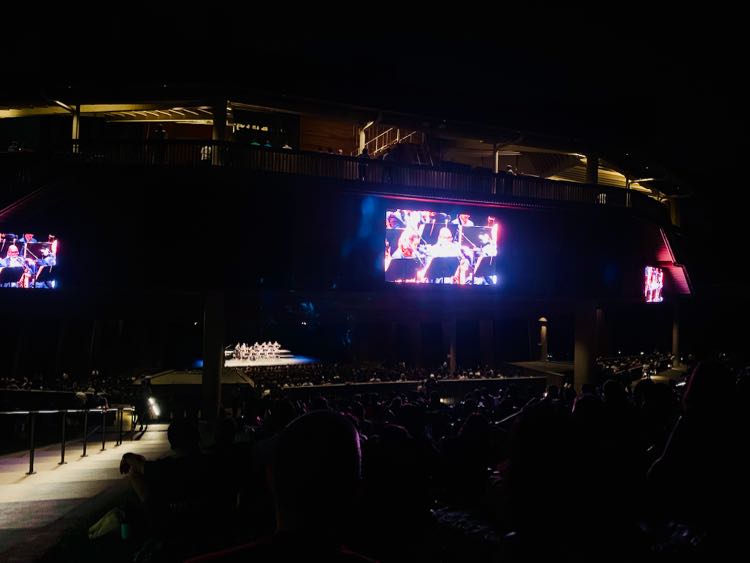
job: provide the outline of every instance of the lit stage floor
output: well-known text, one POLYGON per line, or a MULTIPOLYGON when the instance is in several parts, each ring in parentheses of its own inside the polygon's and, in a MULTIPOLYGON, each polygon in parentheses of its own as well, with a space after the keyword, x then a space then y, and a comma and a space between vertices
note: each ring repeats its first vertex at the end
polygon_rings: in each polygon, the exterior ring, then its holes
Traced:
POLYGON ((286 355, 275 358, 271 358, 252 360, 229 359, 225 360, 225 367, 245 367, 247 368, 260 367, 286 366, 313 363, 317 361, 312 358, 301 356, 286 355))
POLYGON ((121 456, 127 452, 138 453, 151 460, 161 457, 169 451, 165 424, 151 424, 140 440, 132 441, 125 439, 122 445, 115 447, 113 439, 108 440, 104 451, 100 451, 102 441, 91 440, 88 445, 86 458, 81 458, 81 441, 72 441, 66 445, 66 465, 58 465, 60 458, 60 444, 35 449, 34 475, 28 475, 28 450, 0 456, 0 561, 32 561, 37 559, 58 542, 65 531, 77 520, 90 517, 96 498, 115 489, 127 486, 126 478, 118 473, 121 456))

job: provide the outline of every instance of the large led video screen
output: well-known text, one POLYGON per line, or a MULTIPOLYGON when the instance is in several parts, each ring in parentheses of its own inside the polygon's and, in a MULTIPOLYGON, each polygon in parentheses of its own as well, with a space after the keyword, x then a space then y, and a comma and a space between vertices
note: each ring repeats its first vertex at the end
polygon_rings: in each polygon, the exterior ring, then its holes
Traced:
POLYGON ((55 236, 50 235, 39 241, 34 233, 26 233, 19 235, 12 233, 0 233, 0 288, 47 289, 54 289, 58 287, 58 258, 59 242, 55 236))
POLYGON ((487 215, 471 215, 468 210, 458 210, 453 214, 428 210, 400 209, 387 209, 385 217, 385 281, 393 283, 420 284, 478 285, 489 286, 498 284, 497 258, 500 226, 495 217, 487 215))
POLYGON ((662 268, 647 266, 644 273, 644 297, 646 303, 657 303, 663 301, 663 295, 662 294, 664 282, 664 276, 662 268))

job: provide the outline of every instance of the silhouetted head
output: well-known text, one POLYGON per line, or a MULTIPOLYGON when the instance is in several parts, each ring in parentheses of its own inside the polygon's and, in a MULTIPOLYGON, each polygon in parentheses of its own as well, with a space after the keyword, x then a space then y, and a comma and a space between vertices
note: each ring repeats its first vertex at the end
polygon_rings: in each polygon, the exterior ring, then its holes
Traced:
POLYGON ((302 416, 291 422, 279 436, 276 453, 271 470, 271 479, 276 505, 278 529, 317 531, 334 534, 340 528, 347 517, 360 481, 361 471, 361 456, 359 435, 354 426, 345 416, 328 411, 315 411, 302 416))
POLYGON ((728 368, 718 361, 703 361, 698 364, 693 371, 687 384, 683 397, 683 405, 686 413, 697 412, 701 414, 719 413, 722 409, 727 409, 729 404, 735 399, 735 378, 728 368))
POLYGON ((199 434, 197 429, 193 425, 186 421, 182 420, 178 420, 171 423, 168 429, 168 438, 171 449, 180 454, 190 454, 199 451, 199 434))
POLYGON ((423 407, 412 404, 406 404, 398 411, 398 421, 409 433, 413 438, 420 438, 424 436, 426 423, 425 419, 425 415, 423 407))
POLYGON ((467 440, 483 443, 489 441, 490 431, 489 424, 486 418, 479 413, 475 413, 469 414, 459 432, 460 437, 467 440))
POLYGON ((234 420, 231 418, 225 418, 218 423, 215 434, 215 438, 216 446, 220 448, 227 448, 233 444, 236 431, 236 426, 234 420))
POLYGON ((316 396, 311 400, 310 409, 312 411, 324 410, 328 410, 329 408, 328 402, 326 398, 322 396, 316 396))
POLYGON ((627 393, 625 387, 619 382, 610 378, 604 384, 602 388, 602 392, 605 402, 612 404, 619 404, 625 402, 627 399, 627 393))

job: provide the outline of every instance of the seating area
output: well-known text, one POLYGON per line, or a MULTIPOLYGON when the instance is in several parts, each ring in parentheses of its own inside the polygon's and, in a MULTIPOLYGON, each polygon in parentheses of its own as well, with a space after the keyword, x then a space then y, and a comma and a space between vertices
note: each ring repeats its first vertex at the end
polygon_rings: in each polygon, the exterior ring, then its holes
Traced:
POLYGON ((247 559, 305 553, 337 558, 343 553, 384 561, 529 561, 547 557, 557 561, 642 561, 699 560, 708 553, 725 553, 740 540, 736 513, 747 493, 739 442, 745 423, 741 413, 748 381, 746 369, 731 369, 717 361, 698 365, 686 387, 643 379, 631 390, 615 380, 579 391, 550 386, 541 394, 517 384, 495 394, 476 381, 476 388, 451 404, 427 389, 398 393, 361 393, 345 399, 321 393, 304 400, 265 396, 244 399, 233 417, 227 409, 215 423, 207 424, 188 419, 172 420, 169 435, 173 455, 156 462, 125 455, 120 468, 131 482, 131 495, 113 508, 129 527, 129 541, 116 540, 119 529, 83 544, 82 562, 105 541, 122 547, 121 560, 137 555, 152 560, 185 560, 211 552, 218 560, 241 555, 247 559), (711 456, 702 455, 711 443, 711 456))

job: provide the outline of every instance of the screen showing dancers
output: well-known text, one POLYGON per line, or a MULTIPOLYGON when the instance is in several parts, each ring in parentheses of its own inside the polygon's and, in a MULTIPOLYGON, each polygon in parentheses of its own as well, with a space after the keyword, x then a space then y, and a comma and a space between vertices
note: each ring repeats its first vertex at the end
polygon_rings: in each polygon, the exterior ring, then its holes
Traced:
POLYGON ((664 301, 662 293, 663 289, 663 272, 661 268, 648 266, 645 267, 644 284, 644 291, 645 301, 648 303, 655 303, 664 301))
POLYGON ((458 210, 453 214, 424 210, 393 209, 385 212, 385 281, 395 283, 418 283, 468 285, 498 285, 497 261, 500 226, 493 216, 474 216, 466 210, 458 210))
POLYGON ((18 235, 13 233, 0 233, 0 288, 53 289, 58 288, 58 266, 59 242, 54 235, 49 235, 40 241, 34 233, 26 233, 18 235))

